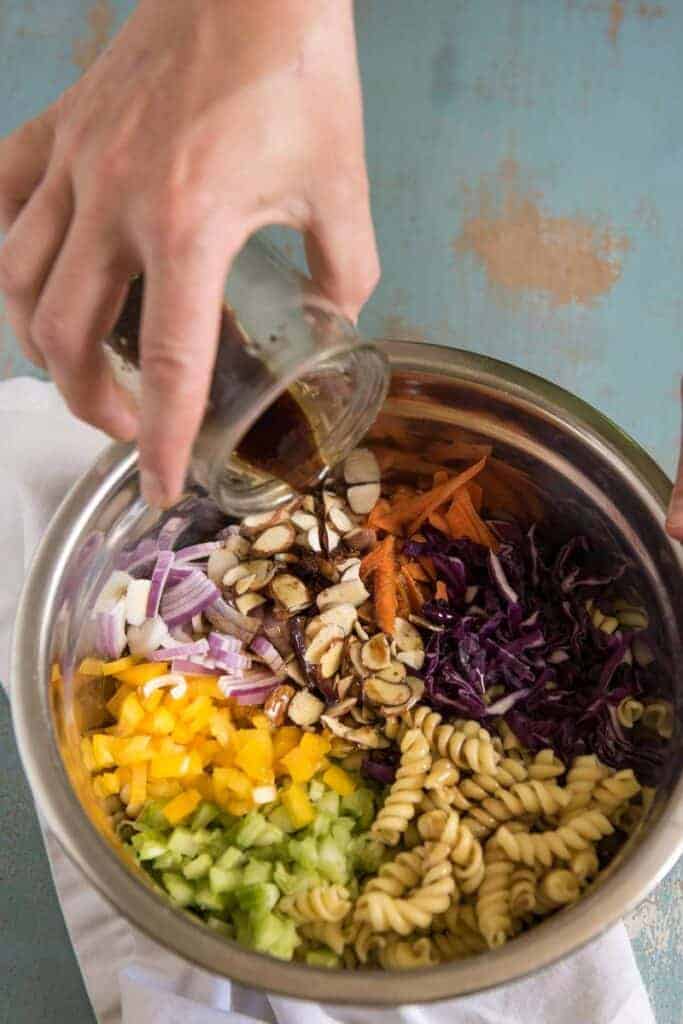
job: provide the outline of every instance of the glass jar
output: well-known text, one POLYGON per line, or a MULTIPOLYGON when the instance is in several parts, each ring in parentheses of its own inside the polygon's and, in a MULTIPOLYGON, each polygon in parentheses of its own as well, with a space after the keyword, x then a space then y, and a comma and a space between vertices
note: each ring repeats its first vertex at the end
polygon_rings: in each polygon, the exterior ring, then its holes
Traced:
MULTIPOLYGON (((278 506, 290 498, 293 491, 311 487, 322 480, 331 466, 345 457, 362 438, 381 408, 389 385, 386 359, 371 343, 362 339, 351 323, 328 302, 313 292, 311 282, 267 243, 253 237, 237 255, 226 283, 225 298, 208 406, 192 454, 190 474, 226 512, 240 516, 278 506)), ((138 345, 144 285, 140 277, 133 282, 121 316, 105 346, 118 381, 136 397, 140 386, 138 345)))

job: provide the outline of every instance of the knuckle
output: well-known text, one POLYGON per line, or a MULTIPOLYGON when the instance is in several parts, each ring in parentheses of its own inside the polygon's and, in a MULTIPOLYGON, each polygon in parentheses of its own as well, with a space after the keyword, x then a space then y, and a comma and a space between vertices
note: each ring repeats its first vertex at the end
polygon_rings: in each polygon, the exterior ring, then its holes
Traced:
POLYGON ((154 385, 165 392, 176 392, 185 390, 188 382, 196 378, 196 358, 187 347, 167 344, 163 346, 148 346, 143 350, 142 363, 143 374, 146 380, 152 381, 154 385))
POLYGON ((31 325, 31 338, 39 348, 53 359, 59 361, 65 357, 70 349, 68 328, 63 318, 49 306, 40 304, 35 313, 31 325))

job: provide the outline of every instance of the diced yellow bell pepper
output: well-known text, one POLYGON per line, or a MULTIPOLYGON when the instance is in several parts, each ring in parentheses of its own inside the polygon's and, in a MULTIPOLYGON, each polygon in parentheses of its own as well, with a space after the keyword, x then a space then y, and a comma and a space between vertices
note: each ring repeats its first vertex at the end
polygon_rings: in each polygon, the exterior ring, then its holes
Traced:
POLYGON ((269 718, 263 712, 257 712, 253 714, 251 721, 254 728, 272 730, 272 724, 269 718))
POLYGON ((273 762, 273 747, 270 733, 261 729, 244 730, 247 735, 246 739, 240 741, 241 746, 235 757, 235 764, 244 770, 251 780, 259 782, 272 782, 273 774, 272 768, 273 762))
POLYGON ((176 780, 168 779, 161 779, 157 780, 148 780, 147 787, 147 792, 150 798, 155 799, 161 799, 170 798, 182 791, 181 783, 176 780))
POLYGON ((144 662, 139 664, 135 664, 118 670, 114 673, 118 679, 125 683, 136 687, 142 685, 151 680, 166 674, 169 672, 169 666, 167 662, 144 662))
POLYGON ((116 675, 120 672, 131 668, 139 661, 138 657, 130 655, 123 658, 110 661, 103 661, 98 659, 88 658, 83 659, 78 669, 79 673, 85 675, 101 676, 116 675))
POLYGON ((54 683, 61 679, 61 670, 59 664, 56 662, 54 662, 51 669, 51 682, 54 683))
POLYGON ((213 761, 215 755, 222 750, 221 746, 216 740, 210 739, 200 739, 195 742, 195 748, 201 756, 203 764, 206 765, 213 761))
POLYGON ((143 697, 142 702, 143 706, 147 712, 153 712, 157 710, 163 701, 165 695, 165 691, 162 688, 152 691, 148 697, 143 697))
POLYGON ((296 829, 306 826, 314 820, 315 812, 307 793, 303 787, 294 782, 282 792, 281 799, 283 804, 289 815, 293 825, 296 829))
POLYGON ((234 799, 229 799, 224 802, 225 808, 228 812, 236 817, 243 816, 253 809, 253 801, 234 799))
POLYGON ((190 776, 201 775, 203 770, 203 763, 200 755, 196 750, 192 750, 188 755, 187 765, 186 765, 184 774, 190 776))
POLYGON ((191 743, 195 736, 195 733, 191 726, 187 723, 181 722, 176 722, 172 734, 172 738, 175 743, 185 745, 191 743))
POLYGON ((189 755, 185 753, 178 754, 161 754, 153 757, 150 764, 150 768, 149 777, 152 779, 171 778, 179 778, 187 774, 187 769, 189 762, 189 755))
POLYGON ((188 694, 191 699, 200 696, 205 696, 217 700, 224 700, 224 696, 217 684, 219 676, 199 676, 185 675, 185 679, 188 687, 188 694))
POLYGON ((89 658, 84 658, 79 665, 77 670, 79 674, 83 675, 98 676, 102 675, 103 662, 99 659, 89 658))
POLYGON ((105 772, 95 777, 93 781, 93 790, 96 796, 103 798, 119 793, 121 785, 120 773, 116 770, 105 772))
POLYGON ((99 733, 92 736, 92 752, 96 768, 99 769, 114 765, 118 759, 117 754, 117 738, 106 734, 99 733))
POLYGON ((191 814, 196 808, 201 801, 201 794, 195 789, 189 789, 174 798, 164 807, 163 812, 164 815, 171 825, 176 825, 191 814))
POLYGON ((126 685, 122 684, 116 691, 112 697, 107 703, 106 707, 109 712, 114 718, 118 719, 121 708, 126 699, 134 690, 126 685))
POLYGON ((252 784, 249 778, 242 772, 234 768, 214 768, 213 777, 214 791, 218 794, 226 790, 230 790, 234 794, 243 799, 251 798, 252 788, 252 784))
POLYGON ((173 733, 176 725, 176 720, 174 715, 165 707, 160 707, 151 715, 150 726, 150 731, 156 735, 165 735, 173 733))
POLYGON ((330 742, 326 737, 312 733, 304 733, 299 744, 302 754, 310 760, 318 762, 330 751, 330 742))
POLYGON ((225 709, 213 709, 209 723, 210 733, 215 737, 222 747, 228 747, 236 730, 232 722, 229 710, 225 709))
POLYGON ((273 756, 275 761, 279 761, 291 750, 298 745, 301 735, 301 730, 296 726, 291 725, 279 727, 273 735, 273 756))
POLYGON ((86 770, 91 773, 95 771, 97 767, 94 756, 92 742, 89 737, 82 738, 80 747, 83 764, 86 770))
POLYGON ((211 776, 204 774, 197 776, 192 780, 193 786, 201 795, 204 800, 209 801, 214 800, 214 790, 211 776))
POLYGON ((145 717, 145 711, 137 697, 134 693, 130 693, 122 703, 119 714, 119 729, 126 734, 132 735, 145 717))
POLYGON ((131 771, 130 791, 127 811, 134 813, 141 808, 146 799, 147 793, 147 785, 148 767, 146 762, 141 762, 133 765, 131 771))
POLYGON ((212 759, 214 766, 225 767, 234 767, 234 761, 235 751, 229 748, 222 748, 216 753, 215 753, 212 759))
POLYGON ((280 763, 295 783, 307 782, 311 779, 318 769, 318 765, 317 761, 312 761, 302 752, 300 744, 296 746, 286 756, 281 759, 280 763))
POLYGON ((330 788, 341 796, 347 796, 352 794, 356 788, 356 784, 350 775, 339 766, 332 766, 326 770, 322 777, 323 782, 330 788))
POLYGON ((151 737, 148 735, 139 735, 126 739, 119 739, 116 748, 116 759, 119 765, 132 765, 138 762, 149 760, 153 757, 153 750, 150 746, 151 737))
POLYGON ((162 736, 155 737, 153 747, 155 753, 164 754, 181 754, 185 753, 184 746, 175 741, 173 736, 162 736))

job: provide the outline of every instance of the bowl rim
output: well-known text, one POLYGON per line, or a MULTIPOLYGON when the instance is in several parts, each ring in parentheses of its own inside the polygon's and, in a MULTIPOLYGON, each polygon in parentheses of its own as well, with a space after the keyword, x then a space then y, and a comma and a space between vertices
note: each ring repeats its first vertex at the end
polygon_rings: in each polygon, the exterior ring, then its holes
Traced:
MULTIPOLYGON (((499 986, 543 969, 602 934, 646 897, 683 853, 683 776, 669 795, 667 811, 653 826, 644 840, 601 886, 561 913, 562 927, 554 927, 558 914, 498 949, 467 960, 406 972, 328 970, 279 961, 229 942, 160 898, 156 891, 137 877, 85 813, 72 786, 58 749, 48 697, 49 633, 63 571, 90 516, 111 490, 136 470, 137 454, 126 445, 110 445, 61 502, 34 555, 20 599, 13 636, 10 689, 13 724, 24 769, 47 824, 69 856, 106 900, 144 933, 197 966, 240 983, 290 997, 323 1002, 372 1006, 410 1004, 420 992, 419 1002, 442 1000, 499 986), (43 723, 50 741, 35 742, 35 722, 43 723)), ((532 403, 581 433, 585 441, 608 449, 627 467, 664 518, 672 484, 646 451, 610 420, 582 400, 545 379, 490 357, 427 343, 384 338, 378 343, 398 372, 414 370, 437 375, 446 368, 448 375, 507 390, 521 402, 532 403)), ((670 545, 683 577, 683 550, 670 545)))

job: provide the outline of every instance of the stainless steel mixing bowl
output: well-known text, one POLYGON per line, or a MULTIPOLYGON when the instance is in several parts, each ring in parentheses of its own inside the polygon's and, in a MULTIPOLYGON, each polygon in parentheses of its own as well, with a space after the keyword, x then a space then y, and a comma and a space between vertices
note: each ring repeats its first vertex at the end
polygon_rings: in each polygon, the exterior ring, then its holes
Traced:
POLYGON ((391 341, 382 343, 393 367, 393 385, 375 437, 441 436, 460 429, 494 445, 496 455, 532 474, 560 531, 589 532, 602 550, 618 553, 631 564, 652 621, 657 623, 661 670, 670 675, 677 703, 677 722, 665 776, 650 814, 585 898, 494 952, 439 967, 404 973, 328 971, 277 961, 231 944, 174 907, 158 892, 122 849, 85 782, 78 751, 78 730, 101 717, 102 690, 66 679, 58 685, 50 684, 50 665, 59 657, 66 668, 87 651, 86 613, 120 546, 148 530, 155 520, 139 500, 135 453, 120 445, 109 448, 63 502, 40 545, 23 592, 15 630, 12 684, 13 718, 23 762, 38 803, 55 835, 88 878, 122 913, 161 944, 206 969, 250 985, 293 996, 338 1003, 387 1004, 443 999, 515 980, 564 956, 598 935, 644 898, 672 866, 683 848, 683 795, 681 723, 683 696, 683 549, 665 535, 664 520, 671 484, 641 448, 593 409, 550 383, 493 360, 434 346, 391 341))

